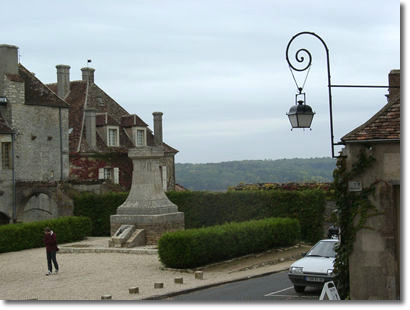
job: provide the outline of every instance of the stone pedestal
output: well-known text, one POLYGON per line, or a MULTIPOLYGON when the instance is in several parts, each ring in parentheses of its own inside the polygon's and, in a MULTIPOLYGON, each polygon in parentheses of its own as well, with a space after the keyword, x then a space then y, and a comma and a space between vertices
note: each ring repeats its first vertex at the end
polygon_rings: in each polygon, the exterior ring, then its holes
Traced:
POLYGON ((133 160, 133 176, 131 189, 129 195, 124 203, 117 208, 117 214, 110 217, 111 232, 111 236, 114 236, 121 225, 135 225, 135 229, 144 229, 146 238, 146 244, 156 244, 160 237, 165 232, 184 229, 184 216, 183 212, 178 212, 178 207, 168 199, 163 189, 162 184, 159 160, 164 154, 162 146, 149 147, 147 146, 130 149, 127 155, 133 160))

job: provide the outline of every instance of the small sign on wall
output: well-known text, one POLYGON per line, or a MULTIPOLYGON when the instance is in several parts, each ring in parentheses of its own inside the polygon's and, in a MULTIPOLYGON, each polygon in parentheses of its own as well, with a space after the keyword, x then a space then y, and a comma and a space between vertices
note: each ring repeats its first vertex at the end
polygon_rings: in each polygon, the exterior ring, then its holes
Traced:
POLYGON ((362 191, 362 185, 360 181, 349 181, 348 184, 348 188, 349 192, 358 192, 362 191))

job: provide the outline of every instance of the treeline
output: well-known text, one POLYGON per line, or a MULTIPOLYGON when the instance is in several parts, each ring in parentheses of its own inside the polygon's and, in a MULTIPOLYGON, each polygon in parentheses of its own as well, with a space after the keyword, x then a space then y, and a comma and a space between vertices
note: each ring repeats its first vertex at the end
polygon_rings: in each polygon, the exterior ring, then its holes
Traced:
POLYGON ((332 174, 336 164, 335 159, 329 158, 313 158, 307 159, 295 158, 293 159, 267 160, 253 160, 233 161, 217 163, 192 164, 190 163, 176 163, 175 167, 176 171, 176 182, 191 190, 222 191, 227 190, 229 186, 234 186, 240 183, 277 183, 300 182, 332 182, 333 179, 332 174))

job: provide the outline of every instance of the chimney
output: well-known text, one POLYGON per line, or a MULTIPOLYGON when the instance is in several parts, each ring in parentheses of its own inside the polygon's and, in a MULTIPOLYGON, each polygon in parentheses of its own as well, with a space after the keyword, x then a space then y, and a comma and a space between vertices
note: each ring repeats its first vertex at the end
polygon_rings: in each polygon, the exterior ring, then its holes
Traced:
POLYGON ((70 66, 66 65, 58 65, 56 66, 57 72, 57 94, 60 98, 64 99, 69 92, 70 90, 70 66))
POLYGON ((83 81, 87 81, 90 84, 94 83, 94 73, 95 69, 88 67, 83 67, 85 68, 81 68, 82 74, 82 79, 83 81))
POLYGON ((5 73, 14 74, 18 74, 18 47, 13 45, 1 44, 0 45, 0 95, 2 95, 3 89, 3 83, 4 75, 5 73))
POLYGON ((154 145, 159 146, 160 146, 163 144, 162 121, 162 117, 163 113, 161 112, 153 112, 154 128, 154 145))
MULTIPOLYGON (((389 74, 389 86, 398 86, 400 87, 400 70, 398 69, 394 69, 396 70, 391 70, 389 74)), ((389 88, 389 98, 394 98, 395 96, 400 94, 400 88, 393 88, 389 88)))
POLYGON ((85 126, 86 140, 88 145, 92 150, 96 149, 96 109, 92 108, 88 108, 84 110, 85 114, 85 126))

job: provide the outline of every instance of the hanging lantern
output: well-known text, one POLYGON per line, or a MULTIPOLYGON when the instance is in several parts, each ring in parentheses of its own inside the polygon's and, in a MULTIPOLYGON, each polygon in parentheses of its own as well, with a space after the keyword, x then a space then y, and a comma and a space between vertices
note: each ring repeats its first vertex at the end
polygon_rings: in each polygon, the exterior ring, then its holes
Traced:
POLYGON ((310 106, 305 104, 306 99, 305 93, 302 93, 300 88, 300 93, 295 95, 295 105, 290 108, 288 115, 292 128, 310 128, 313 118, 314 114, 315 114, 310 106))

